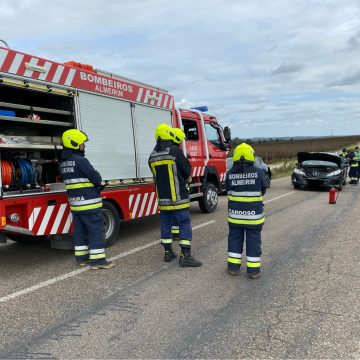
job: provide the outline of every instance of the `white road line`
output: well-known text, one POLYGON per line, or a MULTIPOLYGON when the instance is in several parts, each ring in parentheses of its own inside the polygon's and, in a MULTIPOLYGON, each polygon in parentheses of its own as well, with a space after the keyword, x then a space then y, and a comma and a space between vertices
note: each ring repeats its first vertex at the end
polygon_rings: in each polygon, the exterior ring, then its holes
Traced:
MULTIPOLYGON (((23 295, 28 294, 40 289, 56 283, 64 280, 68 278, 76 276, 82 273, 90 270, 90 267, 85 267, 57 277, 53 278, 30 287, 16 292, 0 298, 0 303, 4 303, 8 301, 23 295)), ((114 260, 125 257, 160 243, 162 240, 157 240, 142 246, 138 247, 128 251, 120 254, 109 259, 110 260, 114 260)), ((193 227, 193 231, 194 230, 198 229, 216 222, 216 220, 212 220, 193 227)))
POLYGON ((293 194, 295 191, 294 191, 287 193, 272 199, 265 201, 264 200, 264 204, 268 203, 272 201, 276 200, 289 195, 293 194))
MULTIPOLYGON (((0 298, 0 303, 4 303, 8 301, 23 295, 33 292, 37 290, 48 286, 64 280, 68 278, 76 276, 82 273, 90 270, 90 267, 84 267, 86 268, 79 269, 63 275, 53 278, 30 287, 8 295, 0 298)), ((162 240, 157 240, 142 246, 138 247, 128 251, 120 254, 109 259, 110 260, 116 260, 146 249, 160 243, 162 240)), ((193 231, 194 230, 213 224, 217 220, 212 220, 193 227, 193 231)), ((287 193, 272 199, 266 201, 263 203, 268 203, 272 201, 276 200, 294 193, 294 191, 287 193)))

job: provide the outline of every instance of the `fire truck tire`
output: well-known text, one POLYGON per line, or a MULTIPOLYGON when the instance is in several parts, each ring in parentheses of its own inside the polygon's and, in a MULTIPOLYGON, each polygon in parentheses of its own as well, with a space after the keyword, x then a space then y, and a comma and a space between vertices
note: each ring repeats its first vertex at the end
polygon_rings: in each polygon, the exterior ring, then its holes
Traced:
POLYGON ((202 212, 207 213, 211 213, 215 211, 217 207, 218 203, 218 192, 216 186, 212 183, 208 182, 205 186, 204 192, 202 197, 199 200, 199 206, 202 212))
POLYGON ((118 238, 120 230, 120 217, 119 212, 115 206, 110 202, 105 201, 103 204, 104 227, 105 235, 105 247, 108 247, 114 244, 118 238))
POLYGON ((34 236, 15 234, 7 234, 7 237, 11 240, 21 243, 32 243, 44 241, 48 239, 48 237, 46 236, 34 236))

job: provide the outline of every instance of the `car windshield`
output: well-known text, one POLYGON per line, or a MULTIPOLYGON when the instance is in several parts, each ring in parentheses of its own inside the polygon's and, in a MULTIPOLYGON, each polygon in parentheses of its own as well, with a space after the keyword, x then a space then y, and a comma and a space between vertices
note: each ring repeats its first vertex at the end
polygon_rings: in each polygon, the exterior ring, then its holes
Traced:
MULTIPOLYGON (((262 159, 256 156, 254 161, 254 165, 258 167, 265 167, 265 168, 268 166, 263 163, 262 159)), ((227 169, 229 170, 233 165, 233 160, 232 158, 228 158, 226 159, 227 165, 227 169)))
POLYGON ((332 162, 316 160, 307 160, 302 162, 302 166, 318 166, 337 167, 337 164, 332 162))

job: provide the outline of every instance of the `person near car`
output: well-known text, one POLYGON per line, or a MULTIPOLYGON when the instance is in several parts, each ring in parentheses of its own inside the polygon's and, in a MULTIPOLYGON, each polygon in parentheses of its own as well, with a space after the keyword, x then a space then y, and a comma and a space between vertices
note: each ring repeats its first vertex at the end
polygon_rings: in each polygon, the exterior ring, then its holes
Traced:
POLYGON ((177 135, 172 127, 166 124, 159 124, 155 131, 156 145, 149 158, 149 166, 153 174, 155 182, 158 201, 158 207, 160 212, 161 242, 164 248, 165 252, 164 258, 165 262, 172 261, 176 256, 172 247, 172 225, 177 224, 179 228, 179 244, 181 248, 181 254, 179 262, 181 267, 198 267, 203 264, 193 257, 191 252, 192 234, 191 220, 189 210, 190 204, 190 200, 186 185, 190 178, 191 170, 191 166, 189 161, 179 147, 174 144, 174 139, 179 145, 186 135, 181 131, 181 136, 177 135))
POLYGON ((228 241, 228 247, 227 270, 230 275, 234 276, 238 275, 242 263, 242 259, 244 242, 246 242, 246 266, 248 276, 252 279, 258 278, 261 274, 261 233, 265 218, 263 207, 263 196, 266 191, 266 183, 263 171, 254 166, 254 149, 246 143, 242 143, 235 148, 233 156, 234 163, 231 169, 227 172, 225 181, 228 199, 228 224, 229 228, 228 241))
POLYGON ((360 153, 359 146, 355 146, 354 151, 355 149, 355 156, 357 157, 358 165, 358 169, 357 174, 358 180, 360 176, 360 153))
MULTIPOLYGON (((349 164, 348 151, 346 148, 343 148, 342 151, 339 152, 339 155, 345 164, 349 164)), ((348 174, 347 173, 348 171, 346 167, 345 172, 345 182, 346 184, 346 179, 348 174)))
MULTIPOLYGON (((172 141, 175 145, 180 147, 181 142, 185 139, 185 135, 184 131, 179 128, 173 128, 174 135, 175 135, 172 141)), ((172 240, 175 241, 179 241, 179 227, 177 223, 175 218, 174 217, 171 230, 172 236, 172 240)), ((190 184, 193 178, 189 177, 186 182, 186 188, 189 193, 190 191, 190 184)))
POLYGON ((85 157, 85 143, 88 139, 87 135, 82 131, 75 129, 71 129, 64 132, 62 136, 63 150, 61 156, 60 173, 66 188, 71 210, 73 218, 74 229, 73 233, 75 256, 76 261, 79 266, 83 266, 90 265, 93 270, 113 268, 114 263, 106 259, 104 243, 104 222, 102 210, 102 198, 100 192, 103 189, 101 184, 102 180, 101 176, 93 167, 85 157))
POLYGON ((349 169, 350 184, 358 184, 358 179, 359 181, 358 174, 359 164, 359 160, 357 156, 356 151, 355 149, 350 149, 350 151, 348 155, 349 161, 350 171, 349 169))

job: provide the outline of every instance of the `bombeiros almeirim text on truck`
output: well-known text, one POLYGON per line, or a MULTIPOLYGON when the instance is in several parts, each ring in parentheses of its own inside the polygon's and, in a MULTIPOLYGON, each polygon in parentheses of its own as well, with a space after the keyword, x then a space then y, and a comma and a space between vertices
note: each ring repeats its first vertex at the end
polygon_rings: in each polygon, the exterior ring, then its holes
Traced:
POLYGON ((72 218, 65 188, 59 173, 59 161, 61 150, 61 134, 68 129, 75 128, 85 131, 90 140, 86 150, 86 156, 103 177, 105 188, 102 192, 106 245, 110 245, 118 238, 121 220, 131 220, 158 213, 154 181, 148 165, 148 157, 155 145, 154 129, 161 122, 183 129, 187 137, 182 147, 192 166, 190 194, 191 201, 198 201, 202 212, 213 212, 218 204, 218 191, 223 189, 226 171, 226 155, 229 149, 230 131, 221 127, 215 116, 207 114, 205 109, 179 109, 175 107, 173 97, 166 90, 100 70, 95 70, 92 66, 71 61, 63 64, 20 52, 4 46, 0 49, 0 158, 1 164, 0 239, 3 243, 9 238, 16 241, 27 241, 47 237, 53 240, 69 237, 72 231, 72 218))

